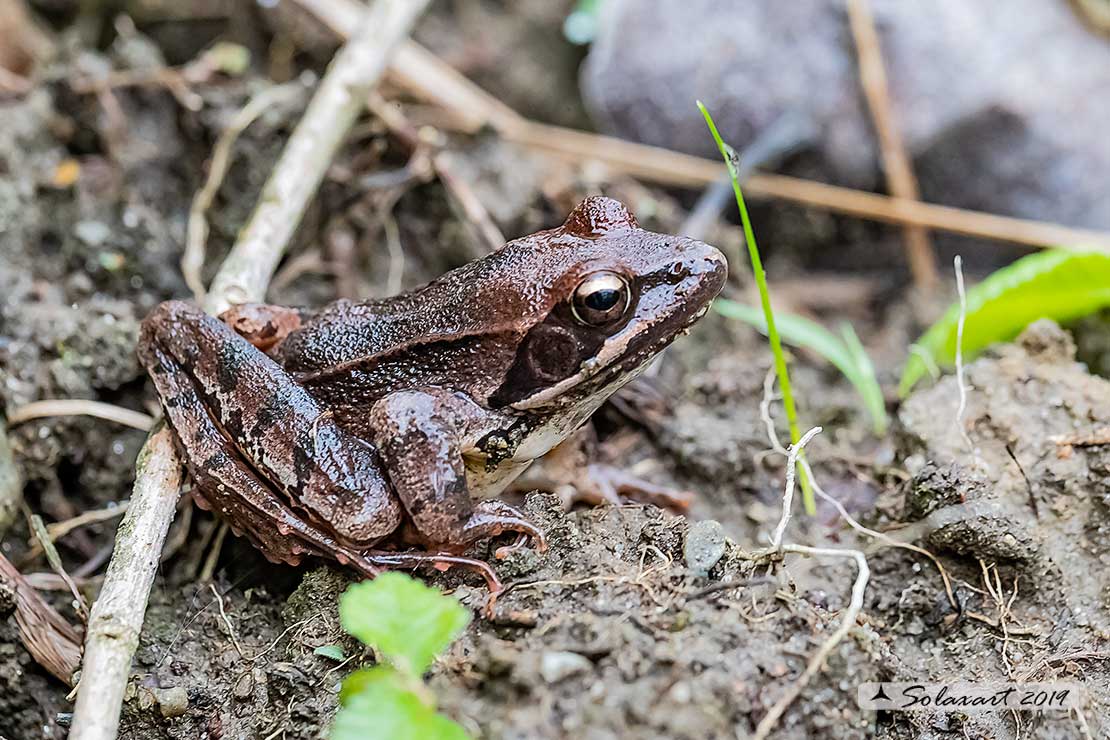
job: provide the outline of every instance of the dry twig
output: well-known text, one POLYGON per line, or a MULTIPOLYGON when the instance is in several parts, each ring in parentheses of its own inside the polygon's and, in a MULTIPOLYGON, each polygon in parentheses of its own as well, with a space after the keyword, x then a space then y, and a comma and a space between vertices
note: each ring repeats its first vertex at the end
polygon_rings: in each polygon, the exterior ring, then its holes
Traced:
POLYGON ((28 403, 13 410, 9 416, 9 423, 13 425, 40 418, 81 415, 90 416, 113 422, 143 431, 148 431, 153 427, 154 419, 146 414, 106 403, 81 399, 52 399, 28 403))
POLYGON ((257 207, 213 282, 206 310, 217 315, 235 304, 262 299, 267 285, 304 212, 355 119, 364 107, 369 92, 384 71, 389 55, 422 11, 428 0, 379 0, 362 17, 360 30, 337 55, 313 97, 301 121, 289 139, 269 179, 262 189, 257 207))
MULTIPOLYGON (((879 39, 869 0, 847 0, 850 24, 858 55, 859 75, 877 137, 889 190, 894 196, 913 201, 920 200, 920 192, 910 159, 895 121, 879 39)), ((935 288, 939 280, 931 244, 926 228, 911 225, 905 228, 906 246, 915 286, 922 292, 935 288)))
POLYGON ((74 604, 81 620, 87 623, 88 617, 88 606, 84 597, 73 580, 65 569, 60 556, 52 540, 48 534, 42 519, 38 514, 31 514, 29 518, 29 526, 53 571, 59 576, 66 585, 74 599, 74 604))
MULTIPOLYGON (((376 83, 394 46, 406 35, 427 3, 422 0, 377 0, 362 16, 358 31, 335 58, 263 190, 258 207, 214 280, 205 308, 216 314, 235 303, 262 299, 270 277, 326 169, 363 104, 368 90, 376 83)), ((121 525, 101 593, 93 607, 85 649, 84 675, 95 678, 79 686, 70 740, 108 740, 116 736, 124 691, 161 548, 174 513, 182 473, 169 429, 162 428, 149 439, 137 463, 136 481, 129 510, 121 525)))
POLYGON ((206 215, 223 181, 231 162, 232 149, 240 134, 257 118, 268 109, 301 91, 300 83, 288 83, 267 88, 254 95, 234 116, 219 137, 213 149, 210 168, 204 185, 193 198, 189 213, 186 244, 181 260, 181 267, 185 281, 199 304, 204 301, 206 292, 201 275, 205 260, 206 245, 209 229, 206 215))
MULTIPOLYGON (((48 541, 54 542, 74 530, 86 525, 116 518, 125 514, 129 505, 129 501, 122 501, 115 505, 96 510, 90 510, 69 519, 46 525, 45 531, 48 541)), ((43 552, 43 547, 39 544, 40 538, 35 536, 30 543, 30 548, 23 558, 23 563, 31 562, 43 552)))

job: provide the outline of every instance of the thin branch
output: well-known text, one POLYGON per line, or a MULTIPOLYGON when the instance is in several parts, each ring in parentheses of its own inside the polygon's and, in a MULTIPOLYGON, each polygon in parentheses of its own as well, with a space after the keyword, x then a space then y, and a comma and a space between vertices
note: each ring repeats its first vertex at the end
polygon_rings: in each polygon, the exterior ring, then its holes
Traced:
POLYGON ((79 684, 70 738, 74 740, 110 740, 116 737, 124 693, 133 655, 138 643, 147 601, 159 560, 159 554, 171 521, 182 480, 182 468, 176 455, 171 431, 164 426, 149 438, 139 457, 130 505, 117 533, 115 549, 108 566, 102 588, 91 610, 82 665, 83 680, 79 684))
MULTIPOLYGON (((128 508, 130 502, 125 500, 115 505, 101 509, 87 511, 72 518, 46 525, 45 529, 48 540, 54 542, 76 529, 89 524, 105 521, 123 516, 128 508)), ((36 536, 30 543, 31 547, 23 557, 23 563, 31 562, 44 551, 36 536)))
POLYGON ((87 622, 89 615, 87 602, 74 581, 64 567, 53 541, 47 533, 45 524, 40 516, 32 513, 29 517, 29 526, 53 571, 59 576, 70 590, 78 615, 82 621, 87 622))
MULTIPOLYGON (((365 12, 359 30, 335 58, 264 188, 257 209, 215 278, 206 303, 207 310, 217 314, 234 303, 263 299, 267 284, 308 203, 371 88, 377 81, 393 48, 404 38, 426 5, 426 0, 378 0, 365 12)), ((182 472, 170 430, 164 427, 151 436, 138 460, 135 485, 128 512, 117 534, 116 545, 99 597, 93 607, 85 647, 83 675, 89 678, 79 685, 70 740, 109 740, 117 734, 123 695, 162 547, 175 510, 182 472)))
MULTIPOLYGON (((913 201, 920 200, 920 190, 894 116, 879 38, 869 0, 847 0, 850 24, 858 55, 859 76, 876 134, 889 190, 894 196, 913 201)), ((905 227, 907 253, 915 286, 923 293, 934 288, 940 282, 934 256, 927 230, 920 226, 905 227)))
POLYGON ((322 80, 301 121, 289 139, 269 179, 264 186, 254 213, 213 281, 209 298, 205 306, 210 313, 219 314, 234 304, 262 300, 268 283, 303 214, 352 124, 363 109, 369 93, 384 71, 389 54, 405 35, 429 0, 378 0, 364 15, 360 29, 339 52, 322 80))
POLYGON ((9 416, 9 424, 14 425, 41 418, 84 415, 102 419, 143 431, 150 431, 154 423, 154 419, 146 414, 110 404, 82 399, 50 399, 28 403, 13 410, 9 416))

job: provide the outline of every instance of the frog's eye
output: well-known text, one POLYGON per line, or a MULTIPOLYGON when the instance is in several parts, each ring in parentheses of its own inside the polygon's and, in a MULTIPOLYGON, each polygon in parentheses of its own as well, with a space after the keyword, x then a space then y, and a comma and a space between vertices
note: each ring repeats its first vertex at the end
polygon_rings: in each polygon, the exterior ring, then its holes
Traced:
POLYGON ((571 306, 575 318, 582 323, 591 326, 600 326, 610 323, 623 316, 629 305, 630 293, 629 287, 625 279, 616 273, 604 271, 592 274, 583 279, 576 288, 572 297, 571 306))

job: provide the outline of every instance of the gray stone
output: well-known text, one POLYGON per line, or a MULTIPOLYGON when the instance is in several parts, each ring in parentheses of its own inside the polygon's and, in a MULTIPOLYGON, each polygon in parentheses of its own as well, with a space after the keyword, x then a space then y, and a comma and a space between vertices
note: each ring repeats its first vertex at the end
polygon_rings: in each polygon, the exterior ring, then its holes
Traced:
POLYGON ((545 651, 541 657, 540 672, 544 680, 548 683, 555 683, 571 676, 591 671, 593 666, 590 660, 581 654, 567 651, 545 651))
POLYGON ((155 688, 151 691, 163 717, 170 718, 183 715, 187 711, 189 702, 186 688, 180 687, 155 688))
POLYGON ((722 525, 716 520, 703 520, 691 524, 687 533, 683 549, 684 559, 687 567, 691 570, 703 575, 708 573, 724 555, 726 547, 726 540, 722 525))

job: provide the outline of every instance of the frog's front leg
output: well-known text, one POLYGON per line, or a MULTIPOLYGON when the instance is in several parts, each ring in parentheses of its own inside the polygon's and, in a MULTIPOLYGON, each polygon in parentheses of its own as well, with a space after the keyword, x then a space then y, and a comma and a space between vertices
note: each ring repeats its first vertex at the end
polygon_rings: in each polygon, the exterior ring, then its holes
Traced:
MULTIPOLYGON (((178 436, 196 479, 212 478, 212 467, 230 454, 241 458, 266 490, 287 509, 300 509, 319 530, 333 533, 348 546, 369 547, 399 527, 403 510, 382 477, 376 451, 366 442, 338 426, 327 412, 275 362, 223 324, 194 306, 177 300, 160 304, 143 323, 138 352, 158 388, 168 418, 178 436)), ((252 483, 246 491, 229 491, 207 492, 218 498, 262 495, 252 483)), ((287 530, 289 524, 281 518, 273 522, 240 521, 261 530, 268 525, 287 530)), ((254 501, 251 505, 258 510, 271 506, 270 502, 254 501)), ((254 519, 267 519, 261 510, 254 519)))
POLYGON ((473 503, 467 484, 466 468, 461 449, 468 425, 483 418, 484 414, 469 398, 449 391, 435 389, 428 391, 400 391, 389 394, 374 404, 368 424, 394 489, 408 512, 419 535, 428 545, 459 551, 475 541, 507 532, 517 532, 532 537, 541 550, 546 547, 543 533, 507 504, 490 498, 473 503))

